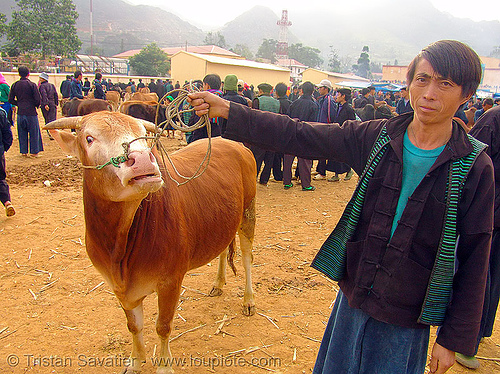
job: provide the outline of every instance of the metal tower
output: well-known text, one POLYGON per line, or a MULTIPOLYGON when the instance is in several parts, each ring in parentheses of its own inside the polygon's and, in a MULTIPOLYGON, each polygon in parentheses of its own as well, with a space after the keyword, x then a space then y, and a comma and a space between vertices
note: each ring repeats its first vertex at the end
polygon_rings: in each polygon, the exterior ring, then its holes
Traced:
POLYGON ((277 25, 280 26, 279 40, 278 42, 276 54, 278 59, 288 59, 288 27, 293 24, 288 20, 288 10, 282 10, 282 15, 281 20, 277 21, 277 25))

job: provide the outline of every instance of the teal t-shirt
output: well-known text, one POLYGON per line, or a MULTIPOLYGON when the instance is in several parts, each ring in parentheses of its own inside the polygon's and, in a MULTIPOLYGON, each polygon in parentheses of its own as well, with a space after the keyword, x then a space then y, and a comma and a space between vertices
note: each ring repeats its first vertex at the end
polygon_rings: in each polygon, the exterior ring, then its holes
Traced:
POLYGON ((391 238, 396 228, 406 206, 408 200, 436 160, 439 155, 444 149, 446 145, 430 150, 421 149, 412 144, 408 136, 408 131, 406 131, 404 135, 403 146, 403 172, 401 193, 398 202, 395 215, 392 226, 391 234, 391 238))

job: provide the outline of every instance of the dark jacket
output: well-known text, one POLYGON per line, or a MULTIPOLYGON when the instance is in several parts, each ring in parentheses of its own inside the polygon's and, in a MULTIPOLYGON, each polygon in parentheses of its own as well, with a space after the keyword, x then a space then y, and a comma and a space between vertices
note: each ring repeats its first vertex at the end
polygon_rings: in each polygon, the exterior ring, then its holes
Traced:
MULTIPOLYGON (((375 140, 384 124, 391 139, 390 146, 380 161, 369 183, 359 222, 354 234, 347 244, 347 264, 346 275, 339 283, 351 307, 360 309, 379 321, 409 328, 425 328, 418 320, 435 260, 444 219, 446 187, 450 160, 470 153, 472 147, 465 132, 459 124, 454 121, 452 135, 445 148, 410 198, 392 238, 390 232, 401 188, 403 143, 404 134, 413 117, 413 112, 386 120, 376 120, 364 122, 347 121, 342 125, 309 124, 282 116, 252 111, 236 104, 231 104, 225 137, 308 159, 336 159, 351 165, 358 175, 362 173, 375 140)), ((468 355, 473 355, 481 319, 493 220, 493 204, 494 192, 493 169, 490 158, 483 152, 478 157, 464 186, 457 217, 457 230, 460 236, 456 252, 457 266, 453 287, 453 296, 436 342, 448 349, 468 355)))
POLYGON ((338 108, 338 105, 333 97, 329 94, 323 96, 318 98, 317 103, 318 101, 319 108, 318 117, 316 121, 322 123, 331 123, 335 122, 334 118, 338 108))
POLYGON ((396 113, 398 114, 402 114, 406 113, 411 112, 413 111, 413 107, 412 109, 409 99, 406 103, 404 98, 402 98, 397 102, 396 109, 396 113))
POLYGON ((18 81, 14 82, 11 88, 9 95, 9 101, 12 105, 16 105, 18 108, 18 115, 37 116, 36 108, 40 106, 41 100, 39 91, 37 85, 29 80, 28 78, 22 78, 18 81))
POLYGON ((475 123, 474 127, 470 130, 469 134, 484 143, 488 145, 487 151, 486 151, 492 160, 495 172, 495 203, 494 226, 496 229, 500 228, 500 105, 489 110, 475 123))
POLYGON ((63 81, 60 86, 60 92, 62 96, 62 98, 68 98, 70 97, 71 87, 71 80, 69 79, 67 79, 63 81))
POLYGON ((347 120, 354 120, 356 119, 356 115, 354 110, 350 105, 350 104, 346 102, 340 108, 340 112, 339 110, 336 114, 335 112, 335 117, 333 122, 340 124, 342 124, 347 120))
MULTIPOLYGON (((225 91, 224 95, 222 97, 226 100, 244 105, 244 106, 248 106, 248 103, 246 99, 235 91, 225 91)), ((220 121, 219 121, 221 129, 222 134, 225 130, 227 120, 223 118, 220 118, 220 121)))
POLYGON ((11 130, 11 126, 7 118, 6 112, 0 107, 0 158, 4 153, 4 152, 8 151, 12 144, 13 140, 12 132, 11 130))
POLYGON ((81 82, 78 81, 74 78, 72 78, 70 85, 70 99, 76 98, 83 99, 82 89, 81 82))
MULTIPOLYGON (((316 121, 318 115, 319 107, 316 101, 313 99, 311 95, 303 95, 291 104, 290 109, 290 117, 300 119, 303 121, 316 121)), ((294 154, 293 152, 289 154, 294 154)))
POLYGON ((282 97, 277 99, 280 103, 280 107, 279 112, 281 114, 289 115, 290 111, 291 101, 285 97, 282 97))
POLYGON ((102 84, 99 80, 95 79, 93 82, 94 88, 94 98, 97 99, 101 99, 105 100, 106 99, 106 95, 103 88, 102 84))
POLYGON ((42 83, 41 83, 39 87, 39 90, 41 98, 41 106, 45 108, 45 105, 49 105, 51 107, 57 107, 58 103, 59 103, 58 99, 58 95, 56 89, 54 85, 46 81, 42 83))

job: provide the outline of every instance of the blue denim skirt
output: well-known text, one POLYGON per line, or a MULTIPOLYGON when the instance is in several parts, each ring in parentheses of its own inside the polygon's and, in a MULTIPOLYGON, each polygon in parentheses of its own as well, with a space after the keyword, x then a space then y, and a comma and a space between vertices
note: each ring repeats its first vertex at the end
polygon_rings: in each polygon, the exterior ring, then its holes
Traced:
POLYGON ((425 370, 430 329, 414 329, 401 327, 377 321, 359 309, 354 309, 349 306, 347 299, 340 290, 338 295, 323 338, 312 374, 423 374, 425 370))

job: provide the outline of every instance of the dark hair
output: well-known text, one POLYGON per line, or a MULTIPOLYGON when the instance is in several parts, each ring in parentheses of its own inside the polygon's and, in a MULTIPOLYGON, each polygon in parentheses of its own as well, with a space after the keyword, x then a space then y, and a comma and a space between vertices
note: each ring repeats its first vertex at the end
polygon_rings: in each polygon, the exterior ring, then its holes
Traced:
POLYGON ((100 80, 102 78, 102 74, 99 72, 98 71, 95 75, 95 79, 100 80))
POLYGON ((80 70, 76 70, 74 73, 74 77, 75 79, 82 75, 82 72, 80 70))
POLYGON ((287 88, 286 84, 282 83, 278 83, 275 87, 275 91, 277 96, 279 97, 283 97, 286 96, 287 88))
POLYGON ((485 98, 483 101, 483 105, 489 105, 493 106, 494 103, 492 98, 485 98))
POLYGON ((376 90, 375 86, 369 86, 368 88, 370 91, 375 90, 376 90))
POLYGON ((29 69, 25 66, 20 66, 18 69, 18 74, 23 78, 27 77, 29 74, 29 69))
POLYGON ((219 75, 215 74, 209 74, 205 76, 203 80, 203 83, 205 83, 212 89, 219 90, 221 86, 221 79, 219 75))
POLYGON ((341 88, 336 91, 342 95, 345 95, 345 100, 348 101, 351 99, 352 93, 350 89, 346 88, 341 88))
POLYGON ((257 86, 258 90, 261 90, 264 94, 268 94, 272 91, 273 87, 268 83, 261 83, 257 86))
POLYGON ((66 75, 66 79, 71 79, 71 75, 66 75))
POLYGON ((313 91, 314 93, 315 86, 309 81, 305 81, 300 87, 302 90, 304 95, 312 95, 313 91))
POLYGON ((481 62, 475 51, 465 44, 455 40, 442 40, 431 44, 423 49, 413 60, 408 67, 407 78, 408 86, 413 81, 417 64, 423 59, 429 62, 434 70, 441 76, 452 81, 462 88, 462 96, 465 97, 474 94, 481 80, 482 71, 481 68, 481 62))
POLYGON ((370 89, 368 86, 367 88, 363 88, 361 91, 361 95, 364 96, 369 93, 370 93, 370 89))

